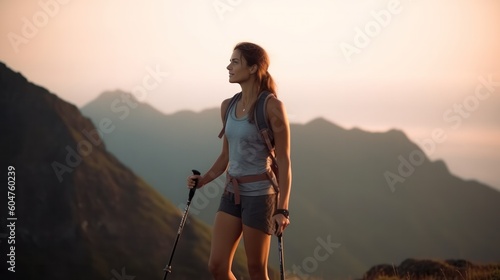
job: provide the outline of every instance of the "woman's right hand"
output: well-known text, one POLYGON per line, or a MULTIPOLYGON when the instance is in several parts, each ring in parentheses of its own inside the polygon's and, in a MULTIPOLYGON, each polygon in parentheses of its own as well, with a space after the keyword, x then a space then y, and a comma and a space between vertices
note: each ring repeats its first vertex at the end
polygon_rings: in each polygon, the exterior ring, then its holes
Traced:
POLYGON ((189 175, 187 179, 187 186, 190 190, 191 189, 196 186, 196 179, 198 183, 197 185, 197 188, 200 188, 201 186, 200 181, 201 183, 202 176, 200 175, 189 175))

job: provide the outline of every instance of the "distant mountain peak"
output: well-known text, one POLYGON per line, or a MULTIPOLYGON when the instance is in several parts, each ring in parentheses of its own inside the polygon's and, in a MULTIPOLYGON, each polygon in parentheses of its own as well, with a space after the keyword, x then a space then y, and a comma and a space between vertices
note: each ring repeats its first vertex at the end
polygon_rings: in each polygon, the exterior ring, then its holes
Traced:
POLYGON ((313 126, 326 128, 330 129, 341 130, 346 130, 346 129, 327 119, 323 117, 317 117, 313 119, 305 124, 307 126, 313 126))
MULTIPOLYGON (((121 96, 123 94, 129 94, 129 93, 123 90, 119 89, 114 89, 116 90, 110 90, 102 92, 100 96, 102 96, 104 98, 117 98, 121 96)), ((135 100, 135 97, 134 98, 135 100)))
POLYGON ((119 89, 114 89, 116 90, 111 90, 105 91, 100 94, 94 99, 90 101, 87 105, 83 105, 86 106, 92 103, 110 104, 115 100, 123 100, 125 96, 125 98, 130 99, 130 101, 136 103, 140 103, 140 101, 132 94, 123 90, 119 89))
MULTIPOLYGON (((290 240, 301 240, 303 244, 289 248, 287 257, 292 264, 305 265, 304 257, 311 254, 311 249, 318 245, 315 241, 326 237, 343 245, 333 253, 339 258, 331 265, 324 263, 318 266, 317 274, 345 279, 349 275, 365 272, 358 270, 361 264, 367 269, 372 265, 414 256, 440 257, 444 255, 462 257, 475 261, 479 259, 488 260, 499 258, 500 241, 491 237, 497 235, 498 227, 492 223, 499 211, 500 195, 483 185, 464 181, 450 173, 443 161, 430 161, 419 146, 410 140, 400 128, 374 132, 357 128, 345 129, 323 117, 318 117, 304 124, 291 124, 291 155, 293 159, 293 191, 291 202, 295 215, 296 227, 288 233, 290 240)), ((116 121, 116 131, 104 136, 109 148, 129 166, 141 174, 164 195, 177 203, 185 203, 185 190, 178 187, 185 184, 182 174, 194 165, 201 170, 207 170, 220 153, 221 140, 216 137, 221 128, 220 112, 218 108, 201 111, 184 110, 168 115, 157 115, 147 114, 142 106, 132 111, 133 116, 122 121, 116 121)), ((208 222, 212 221, 225 180, 223 179, 200 190, 196 197, 204 203, 192 208, 192 212, 208 222)), ((98 121, 110 113, 109 107, 83 109, 96 112, 88 115, 98 121)))

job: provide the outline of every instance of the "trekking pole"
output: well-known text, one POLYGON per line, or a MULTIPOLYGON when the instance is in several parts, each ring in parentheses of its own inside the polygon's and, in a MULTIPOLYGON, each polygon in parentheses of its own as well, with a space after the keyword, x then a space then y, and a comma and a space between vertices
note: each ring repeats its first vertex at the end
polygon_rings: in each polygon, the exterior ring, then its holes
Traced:
MULTIPOLYGON (((188 212, 191 202, 196 190, 198 182, 197 178, 195 181, 195 185, 194 187, 190 189, 186 207, 185 208, 178 230, 177 235, 171 254, 170 259, 167 266, 163 269, 165 272, 163 279, 164 280, 166 279, 168 274, 172 272, 172 268, 171 265, 175 251, 177 245, 181 235, 184 225, 186 221, 188 212)), ((200 172, 196 170, 192 170, 193 174, 196 175, 200 175, 200 172)))
POLYGON ((283 242, 283 240, 282 233, 278 235, 277 234, 278 242, 279 255, 280 267, 280 280, 285 280, 284 261, 283 242))

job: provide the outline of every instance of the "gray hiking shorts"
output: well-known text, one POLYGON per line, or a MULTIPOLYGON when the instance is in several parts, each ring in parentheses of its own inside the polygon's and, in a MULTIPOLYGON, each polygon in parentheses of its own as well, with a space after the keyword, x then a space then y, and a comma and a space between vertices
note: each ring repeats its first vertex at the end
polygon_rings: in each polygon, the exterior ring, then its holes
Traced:
POLYGON ((240 195, 240 204, 236 205, 235 202, 235 196, 233 192, 224 191, 223 195, 222 195, 218 211, 221 211, 241 219, 244 226, 245 225, 260 230, 270 235, 275 232, 275 226, 272 221, 272 217, 276 206, 277 200, 276 202, 277 195, 275 194, 255 196, 248 196, 240 195))

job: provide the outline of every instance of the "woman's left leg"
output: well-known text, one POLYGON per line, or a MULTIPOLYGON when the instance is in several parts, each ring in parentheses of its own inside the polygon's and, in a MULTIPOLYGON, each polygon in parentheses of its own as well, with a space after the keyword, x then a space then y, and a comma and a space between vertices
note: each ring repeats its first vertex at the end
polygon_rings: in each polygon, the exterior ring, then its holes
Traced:
POLYGON ((269 249, 271 241, 271 235, 268 234, 260 230, 244 225, 243 226, 243 236, 245 249, 247 257, 247 264, 250 276, 252 280, 269 280, 267 268, 268 262, 269 249))

